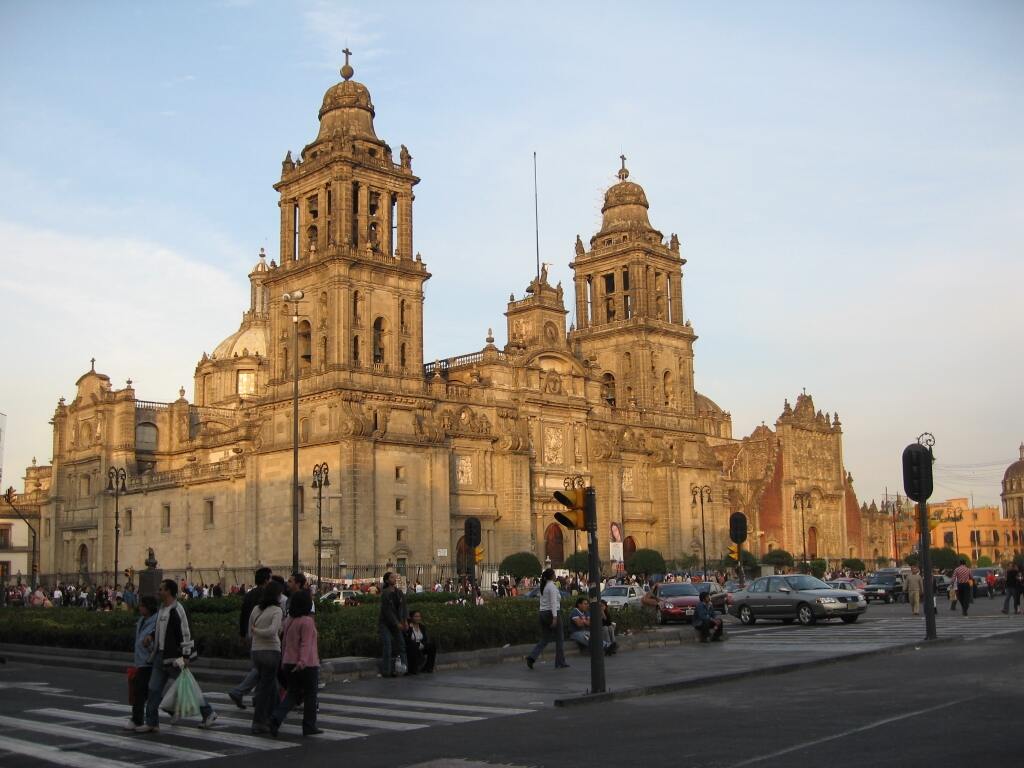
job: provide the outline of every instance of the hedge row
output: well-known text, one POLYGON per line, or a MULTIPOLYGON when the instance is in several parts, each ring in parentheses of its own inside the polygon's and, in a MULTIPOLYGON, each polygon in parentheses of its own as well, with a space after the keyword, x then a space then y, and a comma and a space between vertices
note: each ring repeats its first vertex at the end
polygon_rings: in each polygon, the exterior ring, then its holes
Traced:
MULTIPOLYGON (((93 612, 78 608, 40 609, 0 608, 0 642, 112 651, 131 651, 136 617, 128 612, 93 612)), ((502 599, 489 601, 484 606, 439 604, 433 601, 409 600, 423 613, 423 620, 443 651, 471 650, 531 642, 537 637, 537 600, 502 599)), ((379 652, 378 625, 379 606, 372 604, 354 607, 319 606, 316 617, 321 657, 328 658, 347 656, 375 656, 379 652)), ((199 653, 206 658, 240 658, 249 653, 238 637, 238 608, 223 613, 212 610, 210 605, 218 600, 184 601, 199 653)), ((627 609, 612 614, 620 630, 637 630, 651 626, 652 618, 643 611, 627 609)), ((567 611, 572 601, 565 601, 567 611)))

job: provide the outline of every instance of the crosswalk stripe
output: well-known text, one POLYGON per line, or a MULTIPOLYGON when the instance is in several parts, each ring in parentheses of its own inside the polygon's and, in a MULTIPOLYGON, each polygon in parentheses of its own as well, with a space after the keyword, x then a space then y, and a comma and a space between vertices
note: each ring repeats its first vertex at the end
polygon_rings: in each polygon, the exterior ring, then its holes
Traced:
MULTIPOLYGON (((66 725, 0 716, 0 723, 12 729, 31 731, 135 751, 167 756, 182 760, 202 760, 225 756, 221 753, 204 751, 147 741, 142 739, 111 734, 82 728, 67 727, 66 725)), ((89 714, 57 709, 33 710, 33 714, 39 714, 59 718, 63 720, 89 721, 89 714)))
POLYGON ((137 764, 106 758, 98 757, 87 753, 67 751, 59 747, 16 739, 5 736, 0 736, 0 752, 5 752, 22 755, 69 768, 138 768, 137 764))
MULTIPOLYGON (((298 746, 293 742, 283 742, 264 737, 234 733, 219 729, 202 729, 181 724, 168 726, 166 721, 161 727, 161 736, 167 734, 195 740, 212 742, 225 745, 263 749, 283 749, 298 746)), ((72 712, 82 722, 93 722, 98 724, 118 726, 124 723, 124 718, 81 712, 72 712)), ((30 713, 38 713, 57 712, 62 713, 71 712, 70 710, 44 710, 31 710, 30 713)), ((156 735, 143 735, 141 739, 152 738, 156 735)), ((135 738, 127 738, 132 743, 136 743, 135 738)))
MULTIPOLYGON (((218 724, 222 723, 236 727, 251 728, 251 717, 245 717, 241 715, 228 712, 218 712, 218 724)), ((366 733, 340 731, 327 729, 316 738, 320 740, 346 740, 365 737, 366 733)), ((127 716, 131 709, 124 705, 111 702, 104 702, 85 705, 89 708, 120 712, 127 716)), ((302 736, 302 730, 300 725, 286 723, 281 726, 280 733, 287 735, 302 736)))
MULTIPOLYGON (((383 708, 366 706, 333 704, 323 701, 327 697, 318 695, 321 711, 337 712, 342 714, 371 715, 378 715, 390 718, 392 722, 396 720, 421 720, 437 722, 458 723, 472 722, 484 719, 484 717, 418 711, 403 709, 383 708)), ((227 698, 227 694, 207 693, 208 698, 227 698)), ((377 723, 371 720, 366 722, 377 723)))
POLYGON ((511 715, 530 713, 536 710, 530 709, 497 707, 484 705, 458 704, 425 700, 409 700, 386 698, 367 697, 339 694, 319 694, 319 698, 331 701, 349 701, 355 703, 379 704, 447 710, 480 714, 511 715))
POLYGON ((415 730, 429 727, 428 723, 406 723, 374 719, 351 717, 339 715, 327 715, 319 712, 318 721, 332 724, 353 726, 392 731, 404 731, 415 730))

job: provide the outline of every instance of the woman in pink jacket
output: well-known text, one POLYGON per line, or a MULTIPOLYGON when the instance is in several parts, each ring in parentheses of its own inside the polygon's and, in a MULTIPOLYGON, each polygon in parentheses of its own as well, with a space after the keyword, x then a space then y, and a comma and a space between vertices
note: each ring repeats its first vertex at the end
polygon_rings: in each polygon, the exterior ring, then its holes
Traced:
POLYGON ((317 698, 319 671, 318 640, 316 627, 312 614, 313 605, 310 593, 301 589, 291 596, 287 618, 285 622, 282 643, 282 665, 287 671, 287 696, 274 709, 269 725, 270 733, 276 737, 281 724, 300 698, 303 703, 303 736, 324 733, 317 726, 317 698))

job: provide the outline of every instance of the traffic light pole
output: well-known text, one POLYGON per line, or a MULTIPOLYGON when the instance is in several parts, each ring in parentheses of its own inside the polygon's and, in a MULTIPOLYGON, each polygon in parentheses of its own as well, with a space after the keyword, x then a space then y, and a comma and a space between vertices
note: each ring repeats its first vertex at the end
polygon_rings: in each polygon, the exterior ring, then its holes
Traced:
POLYGON ((934 579, 932 572, 930 549, 930 535, 928 519, 927 503, 923 501, 918 503, 918 510, 920 533, 920 561, 924 585, 924 609, 926 628, 926 640, 933 640, 937 638, 934 598, 934 579))
POLYGON ((590 642, 591 680, 591 693, 601 693, 606 692, 605 663, 603 637, 603 612, 600 600, 600 570, 597 534, 596 493, 594 487, 586 487, 584 499, 584 509, 588 538, 589 560, 590 642))

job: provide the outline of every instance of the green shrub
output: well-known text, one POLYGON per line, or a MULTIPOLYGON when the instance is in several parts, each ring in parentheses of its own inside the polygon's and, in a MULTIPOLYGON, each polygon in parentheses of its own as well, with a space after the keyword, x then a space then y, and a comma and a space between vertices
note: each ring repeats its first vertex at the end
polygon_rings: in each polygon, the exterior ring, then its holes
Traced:
POLYGON ((978 567, 990 567, 994 564, 991 558, 985 555, 982 555, 977 558, 976 565, 978 567))
POLYGON ((863 572, 867 570, 865 563, 860 558, 847 558, 842 560, 842 568, 857 572, 863 572))
POLYGON ((625 566, 630 574, 664 574, 667 570, 664 558, 659 551, 651 549, 638 549, 633 554, 625 566))
POLYGON ((499 567, 499 571, 502 575, 507 574, 518 580, 524 577, 535 577, 540 575, 542 568, 540 561, 532 552, 519 552, 508 556, 502 561, 499 567))
POLYGON ((967 560, 968 565, 971 563, 970 559, 967 555, 959 554, 951 547, 945 547, 941 548, 933 547, 930 550, 931 562, 932 566, 944 570, 949 570, 953 569, 959 565, 959 561, 962 557, 967 560))
POLYGON ((566 558, 562 567, 566 570, 572 573, 578 573, 585 574, 589 573, 589 552, 581 551, 573 554, 566 558))
POLYGON ((794 563, 794 559, 791 553, 785 550, 780 549, 776 549, 763 554, 762 561, 764 564, 776 567, 792 567, 794 563))
POLYGON ((822 578, 827 570, 828 564, 826 560, 822 559, 812 559, 809 564, 811 574, 818 578, 822 578))

